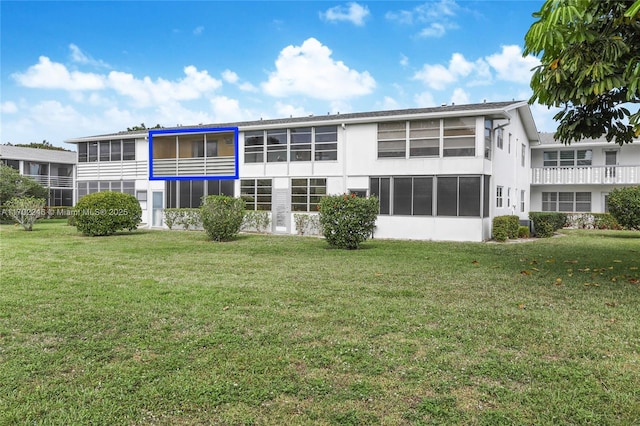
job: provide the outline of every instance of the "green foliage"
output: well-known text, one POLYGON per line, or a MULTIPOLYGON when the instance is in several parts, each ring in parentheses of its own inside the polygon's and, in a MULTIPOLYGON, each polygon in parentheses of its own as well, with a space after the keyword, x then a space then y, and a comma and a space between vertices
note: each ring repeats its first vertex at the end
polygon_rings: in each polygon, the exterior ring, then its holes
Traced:
MULTIPOLYGON (((41 141, 40 143, 36 142, 32 142, 27 144, 13 144, 13 147, 14 146, 19 147, 23 147, 40 149, 44 149, 70 152, 72 151, 61 147, 55 146, 46 140, 41 141)), ((12 145, 10 143, 7 145, 12 145)))
POLYGON ((45 215, 45 209, 46 201, 44 198, 24 197, 16 197, 5 203, 5 212, 27 231, 31 231, 34 223, 39 218, 45 215))
POLYGON ((518 238, 529 238, 530 236, 530 230, 528 226, 519 226, 518 229, 518 238))
POLYGON ((46 199, 48 196, 48 189, 38 183, 33 179, 29 177, 20 175, 18 171, 10 167, 0 163, 0 205, 4 205, 9 200, 16 197, 21 197, 28 196, 36 198, 42 198, 46 199))
POLYGON ((203 228, 211 239, 215 241, 229 241, 236 237, 241 228, 245 211, 245 201, 240 198, 236 198, 222 195, 212 195, 203 198, 203 202, 200 208, 200 212, 203 228))
POLYGON ((613 216, 609 213, 593 213, 594 221, 594 228, 599 229, 619 230, 621 227, 613 216))
POLYGON ((319 218, 323 233, 328 243, 333 247, 347 249, 357 249, 362 242, 372 235, 377 217, 379 206, 378 199, 374 197, 364 198, 358 197, 354 194, 342 194, 344 195, 326 196, 321 199, 319 205, 319 218))
POLYGON ((165 223, 171 230, 175 225, 182 226, 183 230, 188 230, 192 228, 197 228, 201 226, 200 209, 194 208, 168 208, 163 210, 165 223))
POLYGON ((300 213, 294 213, 294 219, 295 225, 298 235, 316 235, 321 234, 321 227, 320 223, 319 216, 314 214, 300 213))
POLYGON ((551 237, 558 230, 563 228, 567 221, 567 216, 565 213, 555 212, 530 212, 529 217, 533 222, 535 233, 537 237, 546 238, 551 237))
POLYGON ((636 187, 617 188, 610 192, 608 199, 609 212, 616 220, 618 224, 627 229, 636 229, 640 230, 640 186, 634 186, 636 187))
POLYGON ((531 82, 533 93, 529 103, 539 102, 550 107, 562 107, 561 111, 554 117, 560 123, 554 138, 567 144, 584 139, 606 136, 607 141, 615 140, 618 144, 629 143, 640 134, 640 112, 631 113, 623 104, 640 102, 640 21, 637 10, 640 2, 635 3, 631 0, 547 0, 534 16, 537 20, 526 33, 524 54, 541 55, 541 65, 536 67, 531 82))
POLYGON ((498 216, 494 217, 493 222, 493 238, 497 241, 505 241, 508 239, 514 239, 518 237, 519 217, 515 215, 506 215, 502 216, 498 216))
POLYGON ((107 236, 121 230, 127 230, 131 231, 135 230, 141 221, 141 216, 142 212, 138 201, 133 195, 119 192, 104 191, 83 196, 78 202, 75 207, 75 225, 79 231, 88 236, 107 236))
POLYGON ((269 228, 271 224, 270 214, 266 211, 256 210, 246 210, 245 212, 241 229, 244 231, 252 231, 260 233, 266 232, 269 228))

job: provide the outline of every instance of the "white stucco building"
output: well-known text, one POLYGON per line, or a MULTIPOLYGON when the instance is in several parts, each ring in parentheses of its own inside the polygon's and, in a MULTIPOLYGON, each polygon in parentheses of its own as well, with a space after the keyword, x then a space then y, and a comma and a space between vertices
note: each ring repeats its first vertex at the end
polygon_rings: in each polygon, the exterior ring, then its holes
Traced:
POLYGON ((381 201, 375 234, 377 238, 471 241, 483 241, 491 238, 492 217, 513 213, 526 220, 530 211, 531 147, 542 145, 529 107, 525 100, 387 111, 380 111, 180 127, 158 131, 136 131, 77 138, 65 142, 77 145, 78 154, 76 199, 88 193, 104 190, 122 191, 135 194, 143 209, 143 222, 150 227, 163 227, 162 209, 169 207, 198 207, 202 195, 223 194, 245 197, 248 208, 271 212, 273 233, 295 233, 294 214, 304 212, 315 215, 317 202, 323 194, 355 193, 359 195, 377 195, 381 201))

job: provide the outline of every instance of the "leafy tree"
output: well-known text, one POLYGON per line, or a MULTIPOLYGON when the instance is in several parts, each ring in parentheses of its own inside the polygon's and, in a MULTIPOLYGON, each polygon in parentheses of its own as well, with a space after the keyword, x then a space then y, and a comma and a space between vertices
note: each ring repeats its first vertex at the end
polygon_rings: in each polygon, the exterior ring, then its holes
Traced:
POLYGON ((526 33, 524 54, 541 55, 541 65, 535 68, 531 83, 533 94, 529 102, 538 102, 549 107, 562 107, 561 111, 554 117, 560 123, 554 137, 566 144, 586 138, 597 138, 604 134, 609 142, 613 140, 620 145, 632 142, 633 138, 640 136, 640 111, 631 112, 627 107, 640 102, 640 1, 626 0, 546 0, 539 12, 533 14, 537 20, 526 33))
POLYGON ((6 202, 6 205, 4 209, 7 214, 23 227, 24 230, 28 231, 32 231, 33 225, 37 219, 45 215, 45 210, 46 200, 43 198, 36 198, 28 196, 29 197, 16 197, 6 202))
POLYGON ((633 187, 617 188, 610 192, 608 198, 608 205, 610 213, 621 226, 630 229, 636 229, 640 230, 640 186, 633 187))
POLYGON ((160 129, 163 127, 159 124, 156 124, 156 126, 151 128, 147 128, 144 123, 142 123, 138 126, 127 127, 127 131, 135 131, 153 129, 160 129))
POLYGON ((0 205, 4 205, 9 200, 15 197, 19 198, 20 197, 31 196, 37 198, 48 198, 48 189, 43 186, 30 177, 20 175, 18 171, 10 167, 0 163, 0 205))

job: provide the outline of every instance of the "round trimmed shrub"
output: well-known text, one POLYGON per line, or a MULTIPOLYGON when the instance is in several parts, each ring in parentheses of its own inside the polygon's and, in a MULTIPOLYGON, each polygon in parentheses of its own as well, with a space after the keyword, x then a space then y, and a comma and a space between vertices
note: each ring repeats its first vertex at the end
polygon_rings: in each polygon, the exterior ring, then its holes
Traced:
POLYGON ((79 200, 74 209, 75 225, 79 231, 88 236, 104 236, 111 235, 120 230, 127 230, 131 231, 135 230, 141 221, 142 210, 137 199, 132 195, 124 193, 106 191, 85 195, 79 200))
POLYGON ((329 244, 333 247, 347 249, 357 249, 359 245, 372 235, 378 214, 379 204, 377 197, 362 198, 352 194, 342 194, 344 195, 326 196, 321 199, 319 205, 319 219, 323 234, 329 244))
POLYGON ((618 224, 628 229, 636 229, 640 230, 640 186, 633 186, 635 187, 617 188, 610 192, 608 199, 608 205, 610 214, 614 217, 618 224))
POLYGON ((204 198, 200 208, 200 214, 203 227, 209 237, 216 242, 229 241, 236 237, 239 232, 242 225, 245 209, 245 202, 242 198, 237 198, 221 195, 212 195, 204 198))

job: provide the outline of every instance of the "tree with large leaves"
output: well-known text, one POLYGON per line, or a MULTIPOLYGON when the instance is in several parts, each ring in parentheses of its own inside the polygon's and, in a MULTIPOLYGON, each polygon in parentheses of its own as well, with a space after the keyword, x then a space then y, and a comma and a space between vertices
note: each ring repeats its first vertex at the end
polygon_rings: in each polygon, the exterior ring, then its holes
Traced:
POLYGON ((636 105, 640 102, 640 0, 547 0, 539 11, 533 15, 537 20, 526 33, 524 55, 541 55, 541 65, 535 68, 531 83, 533 94, 529 102, 562 108, 554 117, 559 123, 555 138, 566 144, 588 138, 597 138, 604 135, 609 142, 614 141, 620 145, 631 142, 640 135, 640 113, 636 105))
POLYGON ((37 198, 47 198, 49 190, 45 187, 41 185, 30 177, 21 175, 18 171, 10 167, 0 163, 0 206, 12 198, 29 196, 37 198))

